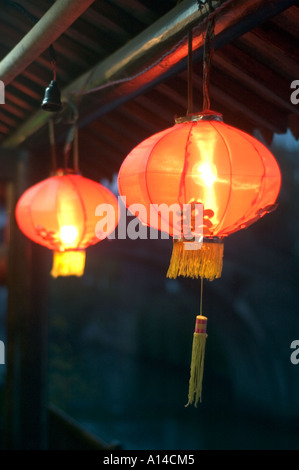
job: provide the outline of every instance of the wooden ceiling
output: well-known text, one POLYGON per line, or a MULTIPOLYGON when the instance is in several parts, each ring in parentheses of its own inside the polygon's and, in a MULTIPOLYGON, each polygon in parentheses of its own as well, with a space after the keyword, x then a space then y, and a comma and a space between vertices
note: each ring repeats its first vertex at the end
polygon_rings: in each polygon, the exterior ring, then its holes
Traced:
MULTIPOLYGON (((299 40, 299 8, 296 2, 274 2, 264 1, 269 13, 265 21, 256 17, 256 25, 246 30, 235 28, 233 33, 221 47, 216 47, 212 62, 210 91, 212 108, 223 114, 225 122, 237 126, 250 133, 258 129, 268 144, 275 133, 284 134, 289 128, 298 140, 299 134, 299 107, 291 103, 291 82, 299 78, 298 44, 299 40), (271 4, 281 4, 281 11, 273 16, 271 12, 271 4)), ((135 94, 122 100, 122 88, 114 105, 101 107, 103 103, 103 93, 91 93, 85 109, 83 104, 78 113, 84 117, 80 125, 79 139, 80 149, 80 166, 82 173, 95 179, 111 178, 118 170, 123 160, 133 147, 150 135, 173 125, 175 115, 186 115, 188 75, 185 62, 180 67, 160 80, 149 83, 146 89, 135 90, 135 94)), ((105 60, 172 10, 177 4, 177 0, 96 0, 88 10, 54 43, 57 61, 57 74, 59 86, 63 89, 98 63, 105 60)), ((3 143, 39 110, 45 89, 52 77, 52 71, 48 51, 44 53, 6 87, 6 103, 0 107, 0 138, 3 143)), ((1 26, 0 53, 2 58, 14 47, 31 28, 34 20, 42 17, 52 4, 52 0, 18 0, 18 9, 11 1, 1 0, 1 26)), ((33 153, 42 155, 44 168, 51 166, 48 126, 44 125, 25 139, 22 145, 33 153)), ((193 78, 194 110, 202 110, 202 59, 194 53, 193 78)), ((58 136, 57 150, 62 150, 68 123, 59 118, 55 120, 55 131, 58 136)))

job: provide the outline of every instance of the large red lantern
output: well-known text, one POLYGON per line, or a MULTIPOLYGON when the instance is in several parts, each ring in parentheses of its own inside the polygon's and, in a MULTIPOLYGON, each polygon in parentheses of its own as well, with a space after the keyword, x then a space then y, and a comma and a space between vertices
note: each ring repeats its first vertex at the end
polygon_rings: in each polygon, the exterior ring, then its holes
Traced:
POLYGON ((94 181, 75 173, 71 170, 59 170, 55 175, 40 182, 28 189, 20 198, 16 207, 16 219, 19 227, 24 234, 33 241, 54 251, 53 267, 51 273, 53 277, 73 275, 81 276, 84 272, 85 260, 85 250, 88 246, 93 245, 102 240, 114 231, 119 219, 119 209, 116 197, 104 186, 94 181), (96 214, 96 208, 101 204, 107 205, 107 210, 105 214, 105 225, 102 230, 96 232, 96 226, 98 226, 99 218, 96 214))
MULTIPOLYGON (((119 172, 118 182, 120 195, 124 196, 127 207, 136 203, 143 204, 147 210, 139 213, 139 217, 144 224, 151 225, 150 214, 162 204, 179 206, 199 204, 203 206, 203 217, 201 230, 203 234, 203 243, 200 250, 198 244, 184 238, 174 239, 173 253, 167 276, 171 278, 181 276, 206 278, 212 280, 221 276, 223 249, 223 239, 229 235, 248 226, 274 208, 276 199, 279 192, 281 179, 279 167, 275 159, 268 149, 257 139, 238 129, 224 123, 221 115, 212 111, 208 111, 179 118, 174 126, 152 136, 135 147, 124 161, 119 172)), ((168 231, 171 236, 176 235, 176 228, 171 218, 166 220, 162 213, 157 213, 155 228, 168 231)))
MULTIPOLYGON (((221 276, 223 260, 223 241, 225 237, 248 226, 275 208, 275 202, 280 189, 281 177, 277 162, 268 149, 257 139, 238 129, 225 124, 220 114, 208 110, 198 114, 189 114, 185 117, 177 119, 174 126, 150 137, 134 148, 124 161, 120 169, 118 179, 119 192, 128 208, 134 204, 142 204, 146 210, 138 211, 138 216, 144 224, 167 232, 174 238, 173 251, 167 275, 170 279, 179 276, 201 278, 201 300, 203 279, 213 280, 221 276), (179 218, 169 217, 169 213, 158 209, 163 206, 178 208, 179 218), (196 227, 196 211, 199 206, 202 210, 201 225, 196 227), (189 232, 195 235, 193 239, 185 238, 183 230, 187 223, 189 232), (189 218, 184 216, 184 207, 189 205, 191 209, 189 218), (156 216, 152 222, 153 211, 156 216)), ((196 319, 192 350, 188 399, 188 405, 194 402, 196 406, 201 397, 206 337, 207 318, 200 312, 196 319)))

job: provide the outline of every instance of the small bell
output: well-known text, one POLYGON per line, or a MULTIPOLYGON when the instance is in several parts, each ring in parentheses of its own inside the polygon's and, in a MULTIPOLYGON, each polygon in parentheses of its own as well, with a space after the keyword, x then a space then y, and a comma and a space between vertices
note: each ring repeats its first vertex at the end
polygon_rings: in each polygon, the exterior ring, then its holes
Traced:
POLYGON ((55 80, 52 80, 47 88, 46 87, 44 98, 42 102, 41 106, 43 110, 51 112, 55 112, 60 111, 62 107, 60 91, 55 80))

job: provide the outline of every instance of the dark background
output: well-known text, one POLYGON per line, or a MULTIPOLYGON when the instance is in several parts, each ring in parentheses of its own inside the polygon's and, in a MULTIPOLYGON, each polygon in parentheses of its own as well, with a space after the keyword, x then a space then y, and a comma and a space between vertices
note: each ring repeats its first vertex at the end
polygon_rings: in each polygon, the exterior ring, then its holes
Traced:
MULTIPOLYGON (((272 150, 279 163, 282 173, 282 184, 277 211, 266 216, 249 228, 232 235, 225 242, 223 277, 213 282, 204 281, 203 309, 208 318, 208 330, 202 404, 186 408, 192 340, 195 318, 199 311, 200 281, 186 279, 168 280, 166 275, 172 247, 172 240, 106 240, 88 249, 85 275, 81 278, 49 278, 48 316, 49 326, 48 364, 48 401, 66 412, 85 428, 107 442, 118 442, 125 449, 299 449, 299 367, 290 363, 291 342, 299 338, 298 303, 298 183, 298 143, 289 138, 275 138, 272 150)), ((5 335, 5 285, 1 290, 1 340, 5 335)), ((0 366, 1 397, 4 389, 4 366, 0 366)))
MULTIPOLYGON (((208 317, 208 332, 203 389, 203 402, 196 408, 190 406, 186 408, 192 340, 195 317, 199 313, 200 281, 187 279, 167 280, 166 275, 172 247, 172 240, 106 240, 88 249, 85 276, 49 279, 48 308, 49 333, 47 386, 49 402, 66 412, 86 429, 107 442, 117 442, 125 449, 193 449, 299 449, 299 367, 290 362, 291 342, 299 338, 298 303, 298 177, 298 143, 289 138, 276 137, 272 150, 282 170, 282 186, 276 211, 266 216, 247 229, 231 235, 225 242, 223 278, 212 282, 204 281, 203 311, 208 317)), ((0 289, 1 301, 0 339, 5 340, 6 289, 4 284, 0 289)), ((0 366, 0 396, 2 415, 5 380, 5 366, 0 366)), ((51 264, 51 253, 45 249, 44 255, 51 264)))

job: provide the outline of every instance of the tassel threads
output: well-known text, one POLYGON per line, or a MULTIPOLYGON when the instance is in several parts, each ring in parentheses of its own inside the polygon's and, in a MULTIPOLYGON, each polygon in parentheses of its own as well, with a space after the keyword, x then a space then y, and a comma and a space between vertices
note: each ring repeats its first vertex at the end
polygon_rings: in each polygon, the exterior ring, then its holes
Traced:
POLYGON ((59 276, 69 276, 74 275, 80 277, 84 274, 85 262, 86 255, 84 250, 71 250, 62 252, 56 251, 54 253, 52 270, 51 271, 51 276, 55 278, 59 276))
POLYGON ((201 400, 202 394, 202 386, 204 367, 205 350, 207 334, 206 335, 207 323, 207 317, 201 315, 197 315, 196 320, 195 329, 193 337, 192 355, 191 359, 190 376, 189 386, 188 401, 186 407, 194 402, 194 406, 197 407, 198 401, 203 401, 201 400))
POLYGON ((173 249, 169 267, 167 274, 167 278, 176 278, 180 276, 192 278, 204 278, 213 281, 213 280, 221 277, 223 262, 223 257, 224 245, 222 241, 205 239, 202 244, 192 241, 185 241, 181 239, 179 240, 174 240, 173 249))

